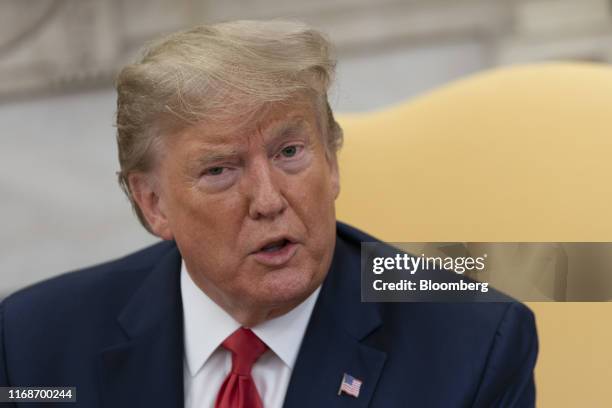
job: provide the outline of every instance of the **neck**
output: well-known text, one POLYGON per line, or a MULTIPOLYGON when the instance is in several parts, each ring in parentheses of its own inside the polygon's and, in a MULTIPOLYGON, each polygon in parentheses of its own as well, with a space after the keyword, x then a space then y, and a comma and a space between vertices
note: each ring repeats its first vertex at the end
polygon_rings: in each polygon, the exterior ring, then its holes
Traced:
POLYGON ((251 307, 245 308, 235 308, 233 309, 224 307, 224 305, 220 305, 227 313, 231 315, 233 319, 240 323, 243 327, 250 328, 254 327, 268 320, 284 315, 296 307, 301 302, 297 302, 286 306, 275 308, 266 308, 256 309, 251 307))
POLYGON ((242 299, 237 302, 222 293, 213 286, 199 280, 199 276, 195 276, 188 272, 192 280, 200 290, 234 319, 244 327, 251 328, 256 326, 266 321, 283 315, 291 311, 307 298, 310 294, 298 299, 278 305, 263 305, 256 303, 246 301, 242 299))

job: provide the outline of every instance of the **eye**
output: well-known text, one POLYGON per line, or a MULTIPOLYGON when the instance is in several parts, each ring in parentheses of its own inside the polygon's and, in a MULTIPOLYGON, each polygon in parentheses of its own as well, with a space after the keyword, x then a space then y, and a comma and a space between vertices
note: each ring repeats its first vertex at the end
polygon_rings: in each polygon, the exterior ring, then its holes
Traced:
POLYGON ((208 169, 204 172, 204 175, 215 176, 220 175, 224 172, 225 168, 220 166, 216 166, 208 169))
POLYGON ((298 145, 291 145, 283 148, 280 152, 281 156, 285 158, 291 158, 295 156, 299 153, 300 148, 302 147, 298 145))
POLYGON ((285 157, 293 157, 297 152, 297 147, 293 145, 292 146, 288 146, 282 149, 281 152, 285 157))
POLYGON ((206 168, 197 180, 198 185, 206 191, 209 192, 219 192, 231 187, 236 181, 240 173, 240 169, 231 164, 226 165, 219 165, 206 168))

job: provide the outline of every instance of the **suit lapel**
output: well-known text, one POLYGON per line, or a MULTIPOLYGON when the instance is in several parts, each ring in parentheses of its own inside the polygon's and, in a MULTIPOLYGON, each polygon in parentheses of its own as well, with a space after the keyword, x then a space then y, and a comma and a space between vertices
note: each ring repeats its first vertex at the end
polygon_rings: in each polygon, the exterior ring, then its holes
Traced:
POLYGON ((386 353, 366 344, 364 340, 382 324, 376 303, 360 303, 360 257, 352 254, 346 244, 338 238, 331 267, 316 304, 300 349, 287 392, 284 405, 287 408, 309 406, 340 407, 368 407, 386 359, 386 353), (344 372, 362 381, 359 396, 353 397, 345 394, 337 395, 344 372))
POLYGON ((180 297, 180 254, 173 244, 172 248, 165 253, 119 316, 118 323, 123 330, 124 340, 100 352, 98 363, 102 406, 116 408, 142 406, 158 406, 183 407, 183 348, 182 305, 180 297))

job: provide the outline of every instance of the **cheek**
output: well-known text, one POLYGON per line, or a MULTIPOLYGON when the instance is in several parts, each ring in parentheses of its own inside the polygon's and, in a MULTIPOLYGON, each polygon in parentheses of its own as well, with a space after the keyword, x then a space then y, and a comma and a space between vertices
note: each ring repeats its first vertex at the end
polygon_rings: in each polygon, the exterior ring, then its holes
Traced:
POLYGON ((311 245, 321 246, 324 247, 328 244, 328 236, 335 236, 335 208, 334 204, 335 200, 331 180, 331 175, 326 164, 321 162, 318 166, 305 174, 299 180, 295 180, 294 185, 292 201, 292 206, 297 216, 305 227, 311 239, 311 245))
POLYGON ((325 163, 320 163, 315 171, 308 175, 308 180, 303 181, 303 186, 306 186, 304 194, 303 200, 311 206, 313 210, 321 215, 329 213, 334 207, 334 193, 330 171, 325 163))
POLYGON ((243 252, 239 243, 242 220, 241 204, 236 200, 224 199, 208 197, 204 200, 200 195, 182 197, 185 199, 176 204, 179 208, 175 211, 176 217, 173 224, 175 239, 184 257, 193 261, 193 270, 206 271, 206 279, 216 285, 225 285, 235 280, 238 267, 243 260, 236 255, 243 252))
POLYGON ((181 240, 191 245, 195 245, 201 248, 211 248, 211 253, 213 257, 221 251, 235 246, 244 215, 244 203, 238 194, 231 194, 207 195, 194 187, 180 189, 175 194, 168 212, 169 223, 177 240, 181 240))

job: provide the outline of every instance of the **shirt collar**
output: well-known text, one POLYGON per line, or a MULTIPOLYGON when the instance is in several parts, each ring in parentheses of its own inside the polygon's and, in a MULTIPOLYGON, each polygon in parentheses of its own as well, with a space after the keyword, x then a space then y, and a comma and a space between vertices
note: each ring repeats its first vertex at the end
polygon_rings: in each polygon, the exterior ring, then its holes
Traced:
MULTIPOLYGON (((195 376, 220 344, 241 325, 206 295, 192 280, 183 261, 181 267, 181 291, 183 308, 184 328, 184 351, 187 364, 191 375, 195 376)), ((320 286, 304 301, 286 314, 266 321, 251 329, 289 368, 293 368, 306 328, 320 290, 320 286)))

